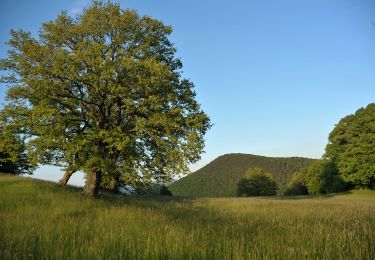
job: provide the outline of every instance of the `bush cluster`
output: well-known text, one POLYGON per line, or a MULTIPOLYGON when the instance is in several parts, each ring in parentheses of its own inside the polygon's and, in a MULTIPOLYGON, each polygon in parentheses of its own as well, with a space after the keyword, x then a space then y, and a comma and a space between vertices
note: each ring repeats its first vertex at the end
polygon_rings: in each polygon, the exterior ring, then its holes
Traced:
POLYGON ((241 178, 238 184, 237 193, 238 196, 271 196, 276 195, 277 188, 277 184, 272 175, 272 174, 266 172, 262 169, 258 168, 249 168, 246 172, 243 178, 241 178))
POLYGON ((340 176, 336 166, 333 162, 326 160, 317 160, 310 165, 301 169, 295 173, 293 175, 285 191, 284 190, 284 195, 303 195, 310 194, 314 195, 331 193, 344 191, 347 186, 340 176))

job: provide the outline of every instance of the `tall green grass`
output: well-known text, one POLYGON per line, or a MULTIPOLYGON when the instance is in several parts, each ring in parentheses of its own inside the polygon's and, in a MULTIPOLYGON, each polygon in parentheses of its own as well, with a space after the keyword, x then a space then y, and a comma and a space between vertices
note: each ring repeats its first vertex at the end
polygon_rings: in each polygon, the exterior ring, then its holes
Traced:
POLYGON ((183 198, 125 198, 120 196, 106 195, 101 199, 95 201, 82 198, 79 189, 62 189, 54 184, 20 177, 0 176, 0 259, 47 259, 51 258, 66 259, 258 259, 375 259, 375 191, 364 191, 332 196, 316 197, 274 198, 203 198, 199 199, 183 198))

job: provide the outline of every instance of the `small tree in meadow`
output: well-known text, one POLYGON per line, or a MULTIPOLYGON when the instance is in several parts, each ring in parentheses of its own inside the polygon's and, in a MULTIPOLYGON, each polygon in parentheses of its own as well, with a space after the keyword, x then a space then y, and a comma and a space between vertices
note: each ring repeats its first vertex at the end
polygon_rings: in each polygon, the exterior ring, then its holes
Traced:
POLYGON ((262 169, 258 168, 249 168, 245 173, 244 177, 240 179, 237 189, 237 196, 271 196, 276 195, 277 184, 272 175, 272 174, 268 173, 262 169))

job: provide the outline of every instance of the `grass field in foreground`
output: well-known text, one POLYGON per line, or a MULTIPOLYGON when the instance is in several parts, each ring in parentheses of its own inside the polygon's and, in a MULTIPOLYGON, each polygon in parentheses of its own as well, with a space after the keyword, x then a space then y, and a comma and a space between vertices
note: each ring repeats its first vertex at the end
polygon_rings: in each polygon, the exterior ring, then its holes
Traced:
POLYGON ((3 175, 0 178, 0 259, 48 259, 52 258, 65 259, 236 259, 257 259, 261 258, 276 259, 375 259, 375 191, 355 191, 350 194, 343 194, 331 196, 292 198, 209 198, 192 199, 186 198, 128 198, 105 194, 102 199, 93 201, 81 197, 80 190, 72 188, 62 189, 55 184, 18 177, 3 175))

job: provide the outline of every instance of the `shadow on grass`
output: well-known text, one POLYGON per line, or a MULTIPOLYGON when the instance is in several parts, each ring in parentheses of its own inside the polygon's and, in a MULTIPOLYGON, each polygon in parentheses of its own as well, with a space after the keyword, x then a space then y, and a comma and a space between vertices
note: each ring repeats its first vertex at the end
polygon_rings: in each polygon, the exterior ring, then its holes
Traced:
POLYGON ((303 195, 285 196, 281 196, 277 199, 284 200, 292 200, 311 199, 326 199, 331 198, 342 195, 348 195, 354 193, 350 190, 348 191, 346 191, 338 193, 333 193, 317 195, 303 195))
POLYGON ((203 197, 181 196, 143 195, 135 195, 131 196, 108 192, 101 192, 101 199, 110 202, 114 202, 118 203, 119 198, 125 202, 137 202, 142 204, 144 202, 185 202, 193 202, 198 200, 211 199, 223 200, 230 199, 236 199, 243 200, 250 199, 273 200, 298 200, 321 199, 327 199, 343 195, 348 195, 353 194, 352 190, 336 193, 325 194, 315 195, 302 195, 284 196, 286 195, 278 196, 260 196, 238 197, 203 197))
POLYGON ((112 192, 108 191, 101 191, 99 200, 100 199, 109 203, 118 205, 121 204, 127 204, 144 206, 151 207, 147 205, 152 205, 153 209, 155 205, 164 205, 168 203, 186 203, 195 201, 199 198, 191 197, 168 196, 156 195, 134 195, 130 196, 112 192))

